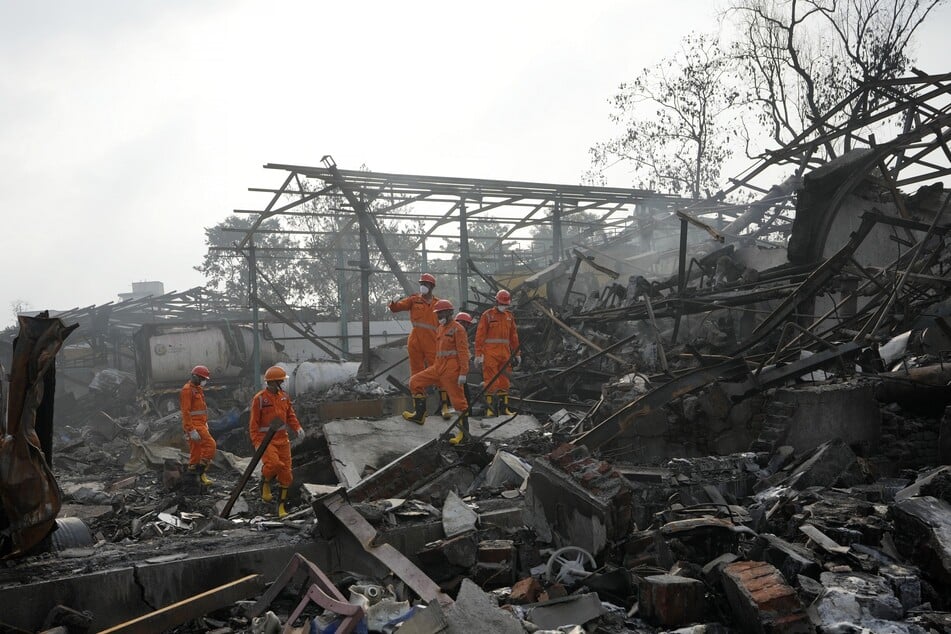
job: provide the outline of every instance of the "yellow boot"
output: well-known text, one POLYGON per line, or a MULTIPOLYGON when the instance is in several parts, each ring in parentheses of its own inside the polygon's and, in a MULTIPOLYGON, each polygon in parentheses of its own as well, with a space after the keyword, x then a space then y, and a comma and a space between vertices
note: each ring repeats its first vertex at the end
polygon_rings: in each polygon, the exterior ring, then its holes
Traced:
POLYGON ((288 488, 284 487, 281 487, 280 499, 280 503, 278 509, 278 517, 282 518, 288 515, 285 505, 288 494, 288 488))
POLYGON ((420 425, 425 424, 426 414, 426 398, 424 394, 417 394, 413 396, 414 400, 414 405, 415 411, 405 411, 401 414, 405 420, 414 422, 420 425))
POLYGON ((207 470, 210 465, 206 464, 201 467, 200 478, 201 483, 206 486, 210 486, 213 482, 207 475, 207 470))
POLYGON ((456 423, 457 427, 455 435, 449 439, 449 445, 459 445, 468 435, 468 415, 463 414, 456 423))
POLYGON ((269 502, 273 501, 273 496, 270 485, 270 481, 268 478, 264 478, 262 482, 261 495, 261 499, 265 502, 269 502))
POLYGON ((485 395, 487 406, 485 414, 485 417, 491 418, 496 416, 496 412, 493 408, 493 395, 489 394, 485 395))
POLYGON ((509 407, 509 396, 507 392, 499 392, 497 396, 498 400, 498 405, 499 413, 505 416, 513 415, 517 412, 512 411, 509 407))
POLYGON ((441 406, 440 412, 443 419, 448 421, 451 417, 449 397, 447 391, 440 390, 441 406))

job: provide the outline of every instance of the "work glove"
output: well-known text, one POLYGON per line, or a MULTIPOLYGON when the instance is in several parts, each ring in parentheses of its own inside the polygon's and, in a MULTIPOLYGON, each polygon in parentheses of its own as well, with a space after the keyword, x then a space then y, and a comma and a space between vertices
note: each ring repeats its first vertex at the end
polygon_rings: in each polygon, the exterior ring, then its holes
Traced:
POLYGON ((188 440, 192 442, 197 442, 201 440, 200 434, 195 430, 190 430, 187 434, 188 440))
POLYGON ((520 356, 516 356, 513 360, 512 366, 513 368, 517 367, 521 365, 521 356, 519 355, 520 356))
POLYGON ((474 364, 477 368, 483 364, 483 356, 479 355, 481 356, 476 356, 474 359, 474 364))
POLYGON ((295 441, 297 442, 301 442, 305 437, 305 432, 303 428, 301 427, 296 433, 295 437, 295 441))
POLYGON ((467 379, 467 375, 460 375, 458 378, 458 383, 461 387, 461 385, 465 385, 467 379))

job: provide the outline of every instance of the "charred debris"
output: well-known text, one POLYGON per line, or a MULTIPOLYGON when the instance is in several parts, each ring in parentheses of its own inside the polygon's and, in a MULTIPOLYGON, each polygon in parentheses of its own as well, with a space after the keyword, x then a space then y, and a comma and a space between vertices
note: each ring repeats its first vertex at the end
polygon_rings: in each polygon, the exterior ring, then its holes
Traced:
MULTIPOLYGON (((947 173, 949 76, 920 76, 849 97, 879 104, 852 123, 817 122, 799 142, 773 153, 718 196, 690 204, 628 192, 644 212, 606 242, 561 248, 562 258, 531 270, 505 270, 460 254, 462 295, 473 313, 501 286, 512 290, 524 361, 512 374, 514 417, 490 419, 474 408, 472 443, 448 446, 449 423, 434 415, 421 427, 403 422, 405 372, 399 347, 364 344, 362 365, 342 353, 328 357, 342 374, 294 397, 309 438, 296 449, 292 513, 280 522, 257 496, 240 402, 248 387, 237 361, 233 383, 212 406, 219 448, 210 489, 184 479, 177 413, 162 401, 162 386, 120 361, 158 304, 166 308, 165 325, 208 321, 194 308, 216 304, 198 290, 112 306, 104 320, 122 318, 129 347, 108 336, 89 344, 116 363, 83 398, 54 413, 58 352, 78 321, 76 336, 88 338, 105 317, 101 308, 21 319, 19 337, 11 343, 5 435, 0 453, 0 557, 0 630, 14 632, 592 632, 951 632, 951 363, 951 261, 951 195, 937 179, 947 173), (905 118, 901 134, 884 143, 860 136, 871 124, 898 115, 905 118), (828 162, 813 158, 830 142, 850 148, 828 162), (784 165, 794 170, 780 184, 760 184, 784 165), (727 206, 727 195, 745 192, 752 202, 727 206)), ((381 183, 419 200, 422 191, 450 198, 469 181, 340 171, 330 161, 323 167, 267 166, 289 172, 285 185, 316 177, 345 196, 363 223, 365 195, 381 183)), ((273 320, 338 354, 298 313, 273 320)), ((228 319, 229 359, 248 362, 248 346, 228 319)), ((481 191, 511 198, 516 185, 486 180, 481 191)), ((216 305, 216 317, 241 321, 240 310, 216 305)), ((589 192, 614 206, 618 192, 589 192)))

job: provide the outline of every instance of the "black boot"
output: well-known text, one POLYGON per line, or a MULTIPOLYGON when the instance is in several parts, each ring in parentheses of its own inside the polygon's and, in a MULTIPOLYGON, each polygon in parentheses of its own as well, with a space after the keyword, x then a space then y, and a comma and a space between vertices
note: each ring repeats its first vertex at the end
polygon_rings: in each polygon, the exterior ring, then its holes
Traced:
POLYGON ((426 398, 424 394, 417 394, 413 396, 414 400, 414 405, 415 411, 404 411, 402 414, 405 420, 414 422, 420 425, 424 424, 426 417, 426 413, 425 409, 426 405, 426 398))
POLYGON ((490 418, 497 416, 497 410, 493 406, 493 395, 487 393, 485 397, 487 406, 485 413, 485 417, 490 418))

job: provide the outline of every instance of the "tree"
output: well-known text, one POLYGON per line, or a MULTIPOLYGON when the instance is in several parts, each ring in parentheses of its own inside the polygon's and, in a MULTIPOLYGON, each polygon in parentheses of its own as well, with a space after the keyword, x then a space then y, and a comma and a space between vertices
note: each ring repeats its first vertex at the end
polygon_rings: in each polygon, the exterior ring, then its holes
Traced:
MULTIPOLYGON (((784 146, 814 123, 820 123, 819 134, 828 126, 858 119, 875 104, 857 100, 823 124, 822 119, 830 108, 844 99, 863 83, 887 80, 901 76, 911 65, 909 46, 915 32, 933 9, 945 0, 735 0, 726 15, 735 17, 740 32, 736 51, 758 122, 774 142, 784 146)), ((827 161, 850 148, 851 137, 842 134, 840 147, 827 142, 823 149, 827 161)))
MULTIPOLYGON (((361 315, 360 239, 359 223, 353 213, 341 211, 344 202, 337 197, 319 197, 300 205, 294 213, 272 217, 261 223, 254 235, 258 268, 258 294, 262 300, 280 310, 287 305, 313 308, 318 312, 334 318, 345 312, 352 316, 361 315)), ((248 302, 248 259, 230 248, 245 235, 229 229, 249 229, 253 221, 249 218, 231 215, 218 225, 206 229, 206 243, 209 248, 198 270, 206 276, 210 288, 239 303, 248 302)), ((371 317, 384 315, 386 302, 403 291, 392 275, 384 272, 386 265, 370 237, 370 296, 371 317)), ((386 237, 388 249, 395 254, 404 270, 419 270, 419 257, 414 249, 416 238, 410 234, 421 230, 417 223, 401 227, 397 222, 377 219, 378 225, 386 237)))
POLYGON ((735 108, 741 98, 734 81, 733 61, 713 36, 694 33, 683 39, 679 54, 643 71, 631 82, 622 84, 612 100, 615 110, 610 118, 625 128, 619 136, 592 148, 593 178, 602 177, 604 169, 620 161, 628 161, 633 169, 635 186, 672 193, 684 193, 696 199, 703 193, 718 189, 721 165, 732 154, 729 141, 735 134, 735 108))

